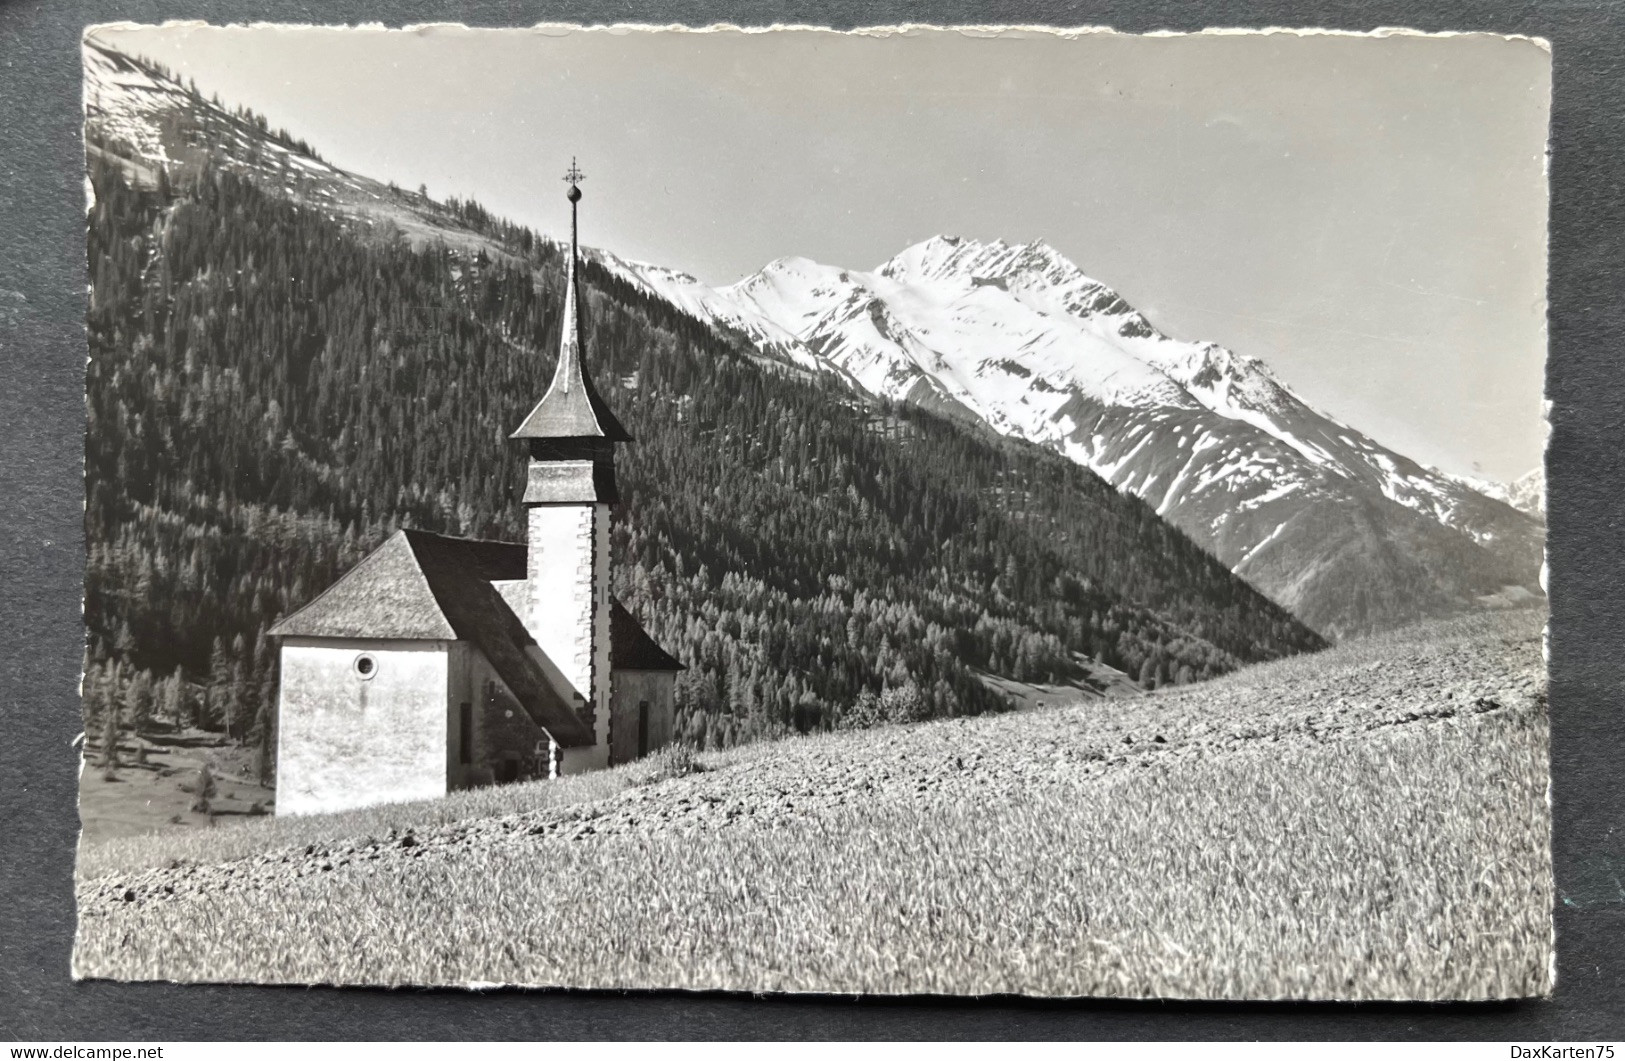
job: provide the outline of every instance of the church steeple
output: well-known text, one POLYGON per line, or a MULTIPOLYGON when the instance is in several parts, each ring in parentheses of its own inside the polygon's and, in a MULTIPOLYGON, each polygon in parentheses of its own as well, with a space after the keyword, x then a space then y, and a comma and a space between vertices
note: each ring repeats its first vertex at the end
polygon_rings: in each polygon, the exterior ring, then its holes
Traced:
POLYGON ((571 204, 571 238, 560 352, 553 379, 546 393, 511 437, 517 439, 600 439, 610 442, 630 442, 632 438, 594 388, 583 361, 578 285, 579 258, 578 249, 577 205, 582 197, 579 184, 584 177, 573 160, 564 178, 570 185, 567 197, 571 204))
POLYGON ((512 437, 527 442, 530 457, 522 502, 527 518, 526 584, 521 619, 540 652, 550 661, 576 701, 578 714, 595 735, 591 748, 566 748, 559 769, 568 773, 609 763, 612 672, 609 544, 612 506, 619 502, 614 463, 616 445, 632 438, 594 389, 584 361, 578 283, 580 267, 576 219, 582 175, 573 162, 568 173, 571 235, 559 360, 549 389, 512 437))

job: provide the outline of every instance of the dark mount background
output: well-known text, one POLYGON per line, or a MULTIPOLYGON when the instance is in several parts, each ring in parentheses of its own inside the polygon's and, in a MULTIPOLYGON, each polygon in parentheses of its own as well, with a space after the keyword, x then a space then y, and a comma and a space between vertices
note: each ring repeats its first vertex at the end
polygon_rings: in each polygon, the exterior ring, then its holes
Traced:
POLYGON ((411 23, 455 18, 492 26, 560 19, 614 21, 628 12, 603 4, 458 3, 73 3, 16 0, 0 7, 0 36, 9 52, 6 164, 0 204, 0 343, 5 349, 9 385, 0 390, 5 535, 0 535, 0 598, 8 645, 0 685, 6 740, 0 743, 0 802, 8 848, 0 876, 8 901, 0 910, 0 1035, 46 1039, 562 1037, 566 1036, 1076 1038, 1443 1038, 1569 1041, 1619 1037, 1625 1005, 1625 900, 1598 875, 1625 865, 1618 688, 1624 687, 1625 543, 1614 530, 1625 520, 1625 461, 1618 442, 1625 388, 1616 366, 1625 324, 1625 166, 1616 131, 1625 120, 1625 11, 1610 3, 1181 3, 1122 0, 1100 4, 662 4, 636 13, 647 21, 815 22, 846 26, 904 21, 1108 24, 1124 30, 1313 24, 1361 30, 1386 25, 1533 33, 1553 39, 1556 71, 1551 281, 1553 440, 1549 451, 1555 853, 1559 887, 1559 987, 1553 1001, 1506 1005, 1392 1006, 914 1000, 896 1002, 595 994, 418 992, 69 983, 77 754, 69 742, 80 727, 77 686, 82 658, 85 245, 78 38, 84 23, 125 18, 411 23))
MULTIPOLYGON (((144 67, 177 101, 161 122, 171 169, 157 170, 93 119, 87 132, 92 183, 87 446, 87 733, 102 734, 110 704, 126 729, 151 709, 268 742, 274 705, 274 651, 263 631, 324 589, 398 526, 522 541, 523 448, 505 437, 545 389, 557 347, 563 276, 559 248, 464 201, 443 205, 382 185, 398 214, 351 216, 322 200, 342 179, 289 178, 283 148, 315 154, 246 111, 228 112, 154 67, 144 67)), ((589 263, 584 314, 591 372, 638 442, 621 448, 613 558, 617 594, 690 669, 679 680, 677 737, 701 748, 838 725, 861 694, 910 689, 894 716, 937 717, 1001 709, 978 670, 1032 682, 1064 678, 1079 653, 1126 672, 1146 686, 1205 679, 1245 663, 1321 646, 1322 640, 1137 501, 1060 456, 910 407, 863 403, 831 381, 756 363, 748 341, 714 331, 589 263)))

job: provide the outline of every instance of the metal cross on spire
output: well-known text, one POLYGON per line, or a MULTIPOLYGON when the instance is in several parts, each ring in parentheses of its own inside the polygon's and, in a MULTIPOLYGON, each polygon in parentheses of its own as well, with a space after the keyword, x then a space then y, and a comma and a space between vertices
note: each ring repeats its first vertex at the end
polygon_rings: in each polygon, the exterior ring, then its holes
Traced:
MULTIPOLYGON (((571 205, 569 256, 566 261, 566 279, 559 356, 550 388, 512 437, 535 439, 599 439, 615 442, 631 441, 631 437, 593 388, 583 363, 583 339, 579 306, 579 249, 577 225, 577 205, 581 197, 578 183, 585 178, 573 156, 565 179, 569 184, 567 197, 571 205)), ((555 455, 548 460, 562 459, 555 455)))

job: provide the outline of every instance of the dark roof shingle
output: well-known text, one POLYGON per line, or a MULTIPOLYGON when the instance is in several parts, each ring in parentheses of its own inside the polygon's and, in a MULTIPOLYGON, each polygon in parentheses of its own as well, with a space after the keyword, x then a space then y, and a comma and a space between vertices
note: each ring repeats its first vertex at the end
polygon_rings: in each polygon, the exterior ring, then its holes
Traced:
POLYGON ((313 600, 271 628, 272 636, 448 640, 457 636, 434 596, 405 531, 392 535, 313 600))
POLYGON ((631 436, 596 391, 583 363, 583 345, 580 319, 575 249, 572 244, 567 280, 559 359, 549 389, 510 438, 602 438, 617 442, 631 442, 631 436))
POLYGON ((639 622, 618 600, 611 598, 611 670, 686 671, 686 666, 669 654, 647 634, 639 622))

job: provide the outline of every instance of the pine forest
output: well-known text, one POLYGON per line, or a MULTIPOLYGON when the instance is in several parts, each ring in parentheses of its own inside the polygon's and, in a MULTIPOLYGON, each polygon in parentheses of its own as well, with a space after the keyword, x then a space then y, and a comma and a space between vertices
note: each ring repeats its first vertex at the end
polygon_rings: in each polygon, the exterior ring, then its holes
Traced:
MULTIPOLYGON (((138 180, 117 144, 91 136, 87 409, 86 732, 138 731, 156 717, 198 726, 260 749, 268 770, 277 677, 267 627, 311 599, 399 526, 522 541, 523 447, 507 437, 547 385, 557 344, 564 264, 558 246, 464 201, 438 205, 446 225, 484 234, 495 253, 408 238, 390 225, 337 216, 207 160, 138 180)), ((689 669, 679 678, 678 737, 711 749, 792 732, 1001 710, 1006 704, 982 674, 1038 683, 1067 677, 1083 656, 1123 671, 1146 687, 1205 679, 1250 662, 1323 647, 1317 636, 1136 501, 1059 455, 906 406, 871 401, 834 382, 760 360, 746 341, 695 321, 588 262, 583 273, 589 369, 636 442, 621 448, 613 546, 617 595, 689 669)))

